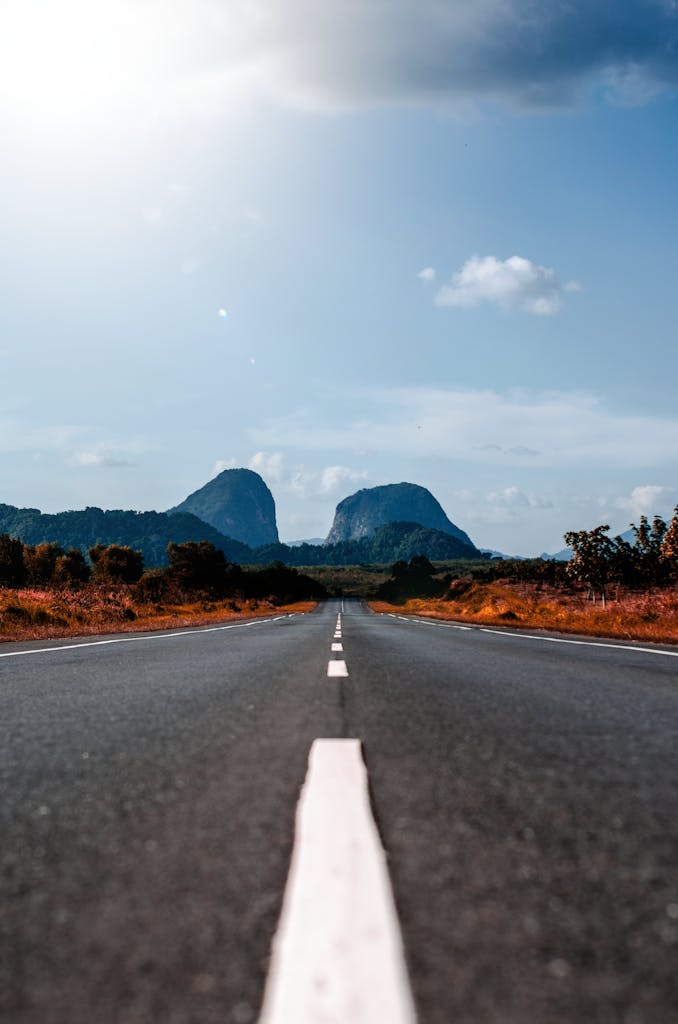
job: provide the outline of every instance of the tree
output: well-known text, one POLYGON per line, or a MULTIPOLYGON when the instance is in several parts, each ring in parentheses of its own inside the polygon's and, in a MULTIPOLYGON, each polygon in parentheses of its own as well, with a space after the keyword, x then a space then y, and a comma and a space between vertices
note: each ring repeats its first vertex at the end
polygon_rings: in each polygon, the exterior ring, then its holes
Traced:
POLYGON ((24 546, 20 539, 10 537, 6 532, 0 536, 0 586, 11 587, 18 587, 24 585, 26 578, 26 572, 24 560, 24 546))
POLYGON ((639 526, 631 525, 635 538, 632 549, 634 566, 638 582, 648 588, 661 582, 662 571, 661 558, 661 548, 663 539, 667 531, 667 525, 661 517, 655 515, 651 528, 646 516, 641 516, 639 526))
POLYGON ((77 587, 81 584, 89 581, 91 574, 91 570, 82 552, 75 547, 57 557, 52 578, 55 585, 66 587, 77 587))
POLYGON ((395 603, 405 601, 410 598, 421 597, 437 597, 442 595, 449 585, 450 581, 449 575, 444 579, 435 579, 435 568, 426 556, 416 555, 407 563, 401 560, 392 565, 390 579, 381 584, 377 589, 375 596, 381 599, 395 603))
POLYGON ((46 585, 52 582, 58 558, 64 554, 63 549, 55 542, 45 542, 34 546, 26 545, 24 549, 24 560, 28 582, 34 586, 46 585))
POLYGON ((95 581, 113 583, 133 583, 140 579, 143 572, 143 557, 141 551, 125 546, 99 544, 89 549, 88 553, 94 568, 95 581))
POLYGON ((607 534, 610 525, 605 524, 588 531, 569 531, 564 536, 565 543, 572 548, 573 554, 567 568, 568 574, 587 585, 594 602, 597 593, 599 593, 604 607, 606 600, 606 587, 612 577, 613 559, 616 544, 607 534))
POLYGON ((167 547, 167 553, 169 564, 169 574, 181 588, 188 590, 203 591, 217 596, 225 593, 228 567, 223 551, 216 548, 211 542, 205 541, 196 542, 190 541, 182 544, 170 542, 167 547))
POLYGON ((664 571, 669 579, 674 580, 678 579, 678 503, 674 509, 673 517, 664 534, 661 542, 660 553, 660 558, 664 571))

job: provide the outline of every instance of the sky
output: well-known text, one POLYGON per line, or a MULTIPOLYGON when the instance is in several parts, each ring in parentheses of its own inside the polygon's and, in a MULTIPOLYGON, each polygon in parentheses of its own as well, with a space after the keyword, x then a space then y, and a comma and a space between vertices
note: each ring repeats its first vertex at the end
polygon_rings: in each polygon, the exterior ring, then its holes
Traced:
POLYGON ((166 510, 225 468, 247 466, 261 473, 274 494, 282 540, 326 536, 338 501, 362 487, 408 480, 431 489, 448 514, 480 546, 524 556, 560 550, 563 532, 608 523, 616 534, 644 514, 669 516, 678 499, 678 2, 668 0, 324 0, 0 0, 0 502, 52 512, 88 506, 166 510))

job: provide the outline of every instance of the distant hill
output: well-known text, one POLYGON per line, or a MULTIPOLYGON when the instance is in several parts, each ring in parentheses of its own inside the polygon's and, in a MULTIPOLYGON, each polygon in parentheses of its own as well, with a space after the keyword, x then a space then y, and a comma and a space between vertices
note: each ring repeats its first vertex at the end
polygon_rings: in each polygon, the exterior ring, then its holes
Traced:
POLYGON ((114 544, 127 545, 142 552, 147 567, 165 565, 167 543, 207 540, 223 551, 228 561, 243 563, 251 562, 252 552, 246 545, 226 537, 193 515, 186 513, 175 514, 121 510, 105 511, 96 507, 89 507, 84 510, 45 514, 36 509, 21 509, 10 505, 0 504, 0 533, 7 533, 31 545, 46 542, 55 542, 66 549, 74 546, 86 554, 89 548, 97 544, 114 544))
POLYGON ((225 469, 212 480, 191 494, 178 505, 168 510, 171 515, 181 512, 193 514, 225 536, 243 542, 251 547, 279 543, 274 499, 269 489, 260 475, 246 468, 225 469))
MULTIPOLYGON (((517 555, 509 555, 497 550, 484 548, 480 548, 481 553, 493 558, 511 561, 527 560, 529 556, 517 555)), ((543 555, 539 557, 550 557, 543 555)))
POLYGON ((67 549, 74 546, 86 554, 90 548, 98 544, 124 544, 142 552, 146 568, 166 565, 168 542, 207 541, 223 551, 228 561, 246 565, 268 564, 277 561, 293 566, 346 565, 365 563, 392 564, 421 554, 432 560, 477 559, 486 557, 473 544, 467 534, 450 521, 435 498, 425 488, 405 483, 362 490, 339 503, 328 543, 314 539, 286 544, 279 543, 273 496, 260 476, 245 468, 225 470, 169 512, 118 510, 105 511, 97 507, 46 515, 39 510, 0 504, 0 533, 7 533, 30 545, 52 541, 67 549))
POLYGON ((404 482, 393 484, 362 489, 341 501, 337 506, 333 524, 327 538, 327 545, 363 539, 374 535, 377 529, 387 523, 412 523, 450 535, 473 550, 477 550, 468 535, 449 520, 439 503, 427 489, 419 485, 404 482))

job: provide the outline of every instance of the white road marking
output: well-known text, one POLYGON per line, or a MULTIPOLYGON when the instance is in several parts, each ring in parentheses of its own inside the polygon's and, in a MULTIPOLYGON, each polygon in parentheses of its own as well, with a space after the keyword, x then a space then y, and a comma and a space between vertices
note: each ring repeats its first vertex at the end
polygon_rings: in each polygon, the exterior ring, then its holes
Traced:
POLYGON ((288 616, 278 616, 274 618, 259 619, 217 627, 206 627, 201 629, 185 630, 179 632, 156 634, 147 634, 119 637, 110 639, 20 651, 0 652, 0 658, 3 658, 52 653, 62 651, 116 644, 167 639, 174 639, 197 634, 228 630, 278 621, 288 616))
POLYGON ((346 662, 345 660, 336 659, 328 661, 328 668, 327 673, 328 677, 348 677, 348 672, 346 662))
POLYGON ((413 622, 430 626, 441 626, 445 628, 451 628, 466 631, 470 631, 472 627, 441 621, 422 619, 406 616, 393 616, 398 618, 400 621, 409 622, 413 622))
POLYGON ((335 631, 334 635, 334 639, 341 639, 342 637, 342 631, 335 631))
POLYGON ((610 649, 672 657, 678 657, 678 651, 669 651, 656 648, 650 648, 612 643, 608 641, 592 639, 588 640, 574 639, 531 634, 503 629, 494 629, 478 625, 474 626, 465 626, 441 621, 427 620, 406 616, 395 616, 388 612, 390 617, 396 617, 401 621, 439 627, 469 631, 474 630, 499 636, 517 638, 545 642, 610 649))
POLYGON ((336 642, 331 644, 331 651, 334 652, 342 652, 343 650, 343 646, 341 642, 336 642))
POLYGON ((308 771, 297 808, 295 842, 280 921, 273 944, 272 960, 259 1024, 416 1024, 416 1015, 405 964, 401 937, 383 850, 370 807, 367 784, 367 775, 358 739, 316 739, 311 748, 308 771))
POLYGON ((598 642, 518 633, 510 631, 497 630, 482 627, 480 631, 504 636, 517 637, 545 642, 566 644, 619 650, 660 655, 671 657, 678 657, 678 651, 669 651, 658 649, 632 646, 602 641, 598 642))

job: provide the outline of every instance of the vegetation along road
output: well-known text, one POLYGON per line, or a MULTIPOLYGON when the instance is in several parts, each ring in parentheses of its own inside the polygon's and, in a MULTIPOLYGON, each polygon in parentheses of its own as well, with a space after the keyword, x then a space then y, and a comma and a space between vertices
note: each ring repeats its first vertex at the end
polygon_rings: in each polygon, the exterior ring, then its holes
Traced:
POLYGON ((294 815, 312 744, 320 737, 361 740, 375 818, 385 850, 419 1024, 462 1022, 654 1022, 678 1019, 678 658, 676 649, 536 636, 370 613, 361 602, 328 601, 311 613, 174 633, 6 644, 0 648, 1 779, 2 787, 0 1018, 14 1024, 189 1024, 247 1024, 258 1019, 294 841, 294 815))

